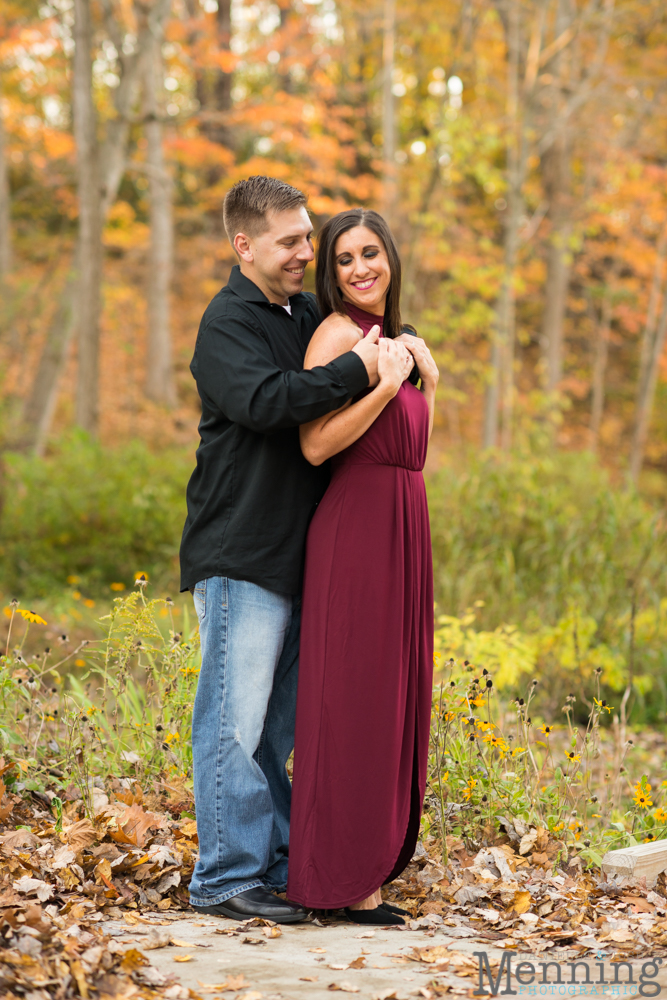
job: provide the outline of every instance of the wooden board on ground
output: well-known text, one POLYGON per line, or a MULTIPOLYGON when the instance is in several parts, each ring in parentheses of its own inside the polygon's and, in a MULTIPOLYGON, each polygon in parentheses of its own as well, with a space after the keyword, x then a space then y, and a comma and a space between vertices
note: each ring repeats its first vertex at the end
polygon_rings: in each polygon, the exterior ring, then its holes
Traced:
POLYGON ((659 874, 667 870, 667 840, 663 840, 610 851, 604 857, 602 863, 602 870, 608 876, 618 875, 635 879, 645 877, 648 885, 654 884, 659 874))

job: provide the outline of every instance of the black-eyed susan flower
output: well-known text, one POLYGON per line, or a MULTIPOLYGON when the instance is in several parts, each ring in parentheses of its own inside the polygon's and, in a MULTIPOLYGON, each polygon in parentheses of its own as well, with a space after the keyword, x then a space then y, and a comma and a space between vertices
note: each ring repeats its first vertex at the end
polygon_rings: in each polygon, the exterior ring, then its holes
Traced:
POLYGON ((24 609, 18 609, 18 612, 27 622, 32 623, 46 625, 47 623, 42 617, 33 611, 24 609))
POLYGON ((469 779, 467 784, 463 791, 463 796, 467 802, 471 800, 474 790, 477 784, 477 780, 473 779, 469 779))
POLYGON ((538 728, 541 732, 547 737, 551 735, 554 731, 555 727, 551 726, 545 724, 538 728))
POLYGON ((581 754, 577 754, 574 750, 565 753, 566 759, 570 762, 579 762, 581 758, 581 754))
POLYGON ((655 820, 659 823, 667 823, 667 811, 666 811, 660 807, 655 810, 654 816, 655 820))
POLYGON ((637 807, 641 809, 647 809, 652 807, 653 803, 651 797, 651 787, 647 780, 643 777, 640 781, 636 783, 634 791, 634 801, 637 807))
POLYGON ((600 711, 605 710, 610 714, 614 707, 607 704, 606 700, 598 700, 597 698, 593 698, 596 705, 600 710, 600 711))

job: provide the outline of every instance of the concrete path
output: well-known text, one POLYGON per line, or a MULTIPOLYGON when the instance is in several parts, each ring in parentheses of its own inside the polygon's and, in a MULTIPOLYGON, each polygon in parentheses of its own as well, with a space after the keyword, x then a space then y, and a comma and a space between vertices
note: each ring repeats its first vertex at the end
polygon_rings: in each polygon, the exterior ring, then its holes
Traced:
MULTIPOLYGON (((431 984, 451 990, 449 995, 470 996, 478 986, 478 961, 472 953, 486 950, 490 961, 502 959, 503 951, 482 940, 450 936, 458 931, 444 926, 434 931, 393 928, 368 929, 344 922, 310 923, 279 927, 243 927, 228 919, 184 914, 175 919, 157 913, 134 925, 121 921, 105 922, 104 927, 124 949, 134 947, 143 952, 160 974, 177 976, 180 983, 203 996, 215 994, 223 1000, 232 1000, 232 990, 238 1000, 323 1000, 334 991, 357 993, 360 1000, 407 1000, 412 997, 435 997, 440 994, 431 984), (437 964, 411 960, 416 951, 438 947, 437 964), (177 945, 158 946, 171 937, 177 945)), ((554 956, 512 953, 512 963, 553 961, 554 956)), ((660 996, 667 997, 667 969, 660 969, 660 996)), ((637 985, 624 991, 607 987, 610 995, 638 995, 637 985)), ((579 995, 597 995, 594 985, 576 990, 579 995)), ((519 994, 531 995, 535 989, 513 983, 519 994)), ((557 956, 562 963, 578 960, 564 952, 557 956)), ((589 959, 593 983, 598 975, 595 960, 589 959)), ((563 968, 563 982, 570 984, 570 968, 563 968)), ((185 1000, 186 992, 173 991, 174 1000, 185 1000)), ((642 963, 634 963, 636 983, 642 963)), ((553 981, 555 969, 551 968, 548 980, 553 981)), ((584 978, 582 969, 576 978, 584 978)))

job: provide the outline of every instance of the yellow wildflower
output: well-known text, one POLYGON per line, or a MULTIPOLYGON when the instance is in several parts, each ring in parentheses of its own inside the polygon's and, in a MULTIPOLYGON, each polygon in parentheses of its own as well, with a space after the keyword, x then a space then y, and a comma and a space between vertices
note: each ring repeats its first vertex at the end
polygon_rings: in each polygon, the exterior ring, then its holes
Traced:
POLYGON ((606 710, 609 714, 613 710, 613 706, 609 706, 606 702, 606 700, 601 700, 601 701, 595 698, 593 700, 600 710, 606 710))
POLYGON ((493 728, 493 725, 485 721, 477 718, 475 723, 478 728, 483 732, 485 732, 493 728))
POLYGON ((637 807, 641 809, 647 809, 652 807, 653 803, 651 797, 651 786, 644 778, 636 783, 634 791, 634 801, 637 807))
POLYGON ((125 590, 125 584, 118 582, 112 582, 110 585, 110 590, 119 592, 125 590))
POLYGON ((581 754, 578 754, 573 751, 565 752, 565 756, 569 762, 579 762, 581 758, 581 754))
POLYGON ((509 750, 507 743, 502 738, 489 733, 484 736, 484 742, 503 753, 507 753, 509 750))
POLYGON ((517 747, 512 750, 511 756, 515 757, 525 752, 526 748, 521 747, 517 747))
POLYGON ((666 811, 660 807, 655 810, 654 816, 655 820, 660 823, 667 823, 667 811, 666 811))
POLYGON ((547 737, 553 733, 555 728, 554 726, 550 726, 545 724, 539 728, 542 733, 547 737))
POLYGON ((476 785, 477 785, 477 780, 473 779, 469 779, 468 783, 466 787, 463 791, 463 796, 468 802, 471 799, 476 785))
POLYGON ((19 614, 28 622, 31 623, 46 625, 47 623, 43 618, 33 611, 29 610, 21 609, 17 609, 19 614))

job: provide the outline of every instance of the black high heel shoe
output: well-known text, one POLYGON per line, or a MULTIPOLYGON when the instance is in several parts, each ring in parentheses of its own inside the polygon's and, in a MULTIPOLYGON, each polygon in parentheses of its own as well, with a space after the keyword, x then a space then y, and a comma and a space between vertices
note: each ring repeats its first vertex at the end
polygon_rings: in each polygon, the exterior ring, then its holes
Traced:
POLYGON ((344 910, 347 918, 352 922, 359 924, 383 926, 396 925, 405 925, 405 922, 400 916, 381 905, 373 909, 360 910, 360 909, 355 910, 345 907, 344 910))
POLYGON ((380 904, 380 908, 384 908, 391 913, 402 916, 406 916, 411 917, 410 912, 386 901, 384 901, 380 904))

